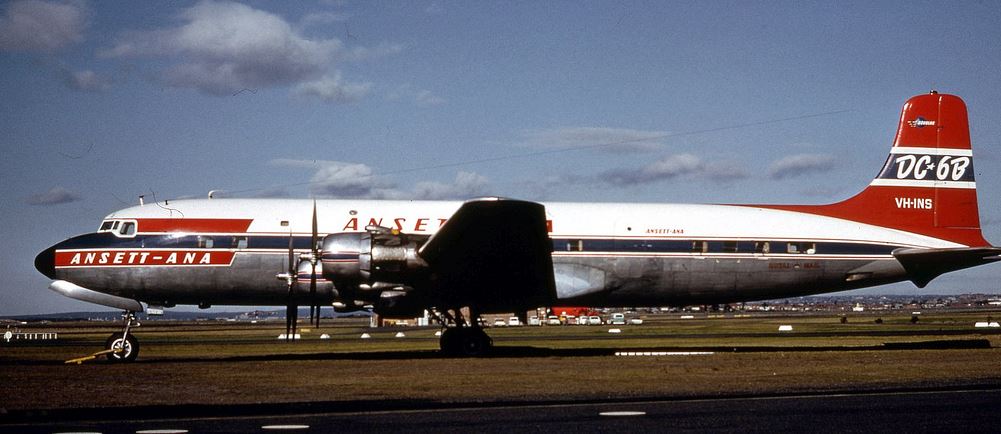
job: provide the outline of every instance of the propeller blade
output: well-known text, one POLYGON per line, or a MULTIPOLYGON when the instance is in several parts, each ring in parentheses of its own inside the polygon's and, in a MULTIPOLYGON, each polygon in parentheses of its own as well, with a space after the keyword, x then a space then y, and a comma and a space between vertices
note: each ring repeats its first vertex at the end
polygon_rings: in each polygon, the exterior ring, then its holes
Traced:
POLYGON ((294 258, 294 253, 293 236, 291 230, 290 231, 288 249, 288 270, 290 274, 297 276, 297 271, 295 267, 294 258))
MULTIPOLYGON (((310 295, 311 299, 315 298, 317 285, 316 280, 316 265, 320 255, 318 243, 318 217, 316 200, 314 198, 313 203, 312 222, 311 245, 311 254, 310 295)), ((311 314, 310 323, 314 325, 314 318, 313 313, 315 309, 315 326, 319 328, 320 318, 320 305, 313 305, 311 308, 311 314)))
POLYGON ((286 341, 293 341, 295 335, 298 312, 298 307, 294 302, 294 288, 297 277, 297 270, 295 266, 294 255, 294 242, 293 235, 290 228, 288 251, 288 278, 287 283, 288 287, 286 319, 286 341))

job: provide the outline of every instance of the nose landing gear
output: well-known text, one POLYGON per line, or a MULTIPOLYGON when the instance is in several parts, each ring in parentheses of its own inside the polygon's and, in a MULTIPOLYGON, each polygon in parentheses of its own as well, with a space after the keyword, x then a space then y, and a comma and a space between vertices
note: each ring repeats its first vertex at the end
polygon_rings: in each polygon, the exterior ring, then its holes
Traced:
POLYGON ((107 351, 106 357, 109 361, 116 362, 132 362, 138 357, 139 351, 139 344, 138 340, 134 335, 130 334, 131 328, 141 326, 132 311, 126 311, 123 315, 124 322, 123 331, 114 333, 106 340, 105 347, 107 351))

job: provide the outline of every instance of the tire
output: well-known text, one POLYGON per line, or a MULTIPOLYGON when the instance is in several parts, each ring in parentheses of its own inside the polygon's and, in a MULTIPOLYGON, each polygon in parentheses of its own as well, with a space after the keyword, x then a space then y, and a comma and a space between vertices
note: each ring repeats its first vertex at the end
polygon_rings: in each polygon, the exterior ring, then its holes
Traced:
POLYGON ((440 345, 442 354, 452 356, 462 356, 471 357, 484 355, 489 351, 492 346, 492 339, 480 328, 451 327, 444 330, 440 339, 440 345))
POLYGON ((120 347, 124 344, 124 348, 122 352, 111 352, 106 355, 108 360, 114 362, 130 362, 135 361, 138 356, 140 347, 138 341, 133 334, 129 334, 123 342, 121 331, 111 335, 106 341, 105 349, 110 350, 120 347))
POLYGON ((461 339, 461 329, 454 327, 449 327, 444 329, 440 337, 440 349, 442 354, 449 355, 456 355, 458 348, 458 343, 461 339))
POLYGON ((481 356, 487 354, 492 346, 492 339, 479 327, 475 328, 464 329, 461 340, 461 347, 459 353, 465 356, 481 356))

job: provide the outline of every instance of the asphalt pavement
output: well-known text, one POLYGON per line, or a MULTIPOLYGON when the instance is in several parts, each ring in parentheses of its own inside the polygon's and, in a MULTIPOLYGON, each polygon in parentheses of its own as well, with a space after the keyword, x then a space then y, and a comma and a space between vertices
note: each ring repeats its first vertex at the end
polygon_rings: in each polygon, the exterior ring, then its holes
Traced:
POLYGON ((988 387, 979 389, 871 391, 791 395, 616 400, 605 401, 510 403, 455 403, 328 402, 274 405, 142 408, 100 409, 9 414, 0 420, 0 433, 57 433, 72 432, 131 433, 380 432, 637 432, 909 432, 996 432, 1001 424, 1001 388, 988 387))

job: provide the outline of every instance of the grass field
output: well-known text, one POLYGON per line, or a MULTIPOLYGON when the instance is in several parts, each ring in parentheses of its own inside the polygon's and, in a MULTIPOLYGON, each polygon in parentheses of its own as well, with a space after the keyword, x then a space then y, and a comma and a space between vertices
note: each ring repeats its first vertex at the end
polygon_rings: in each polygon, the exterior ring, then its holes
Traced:
POLYGON ((974 329, 973 322, 1001 317, 1001 312, 942 313, 923 314, 915 325, 907 313, 855 316, 842 325, 837 315, 767 316, 679 319, 677 315, 648 315, 643 325, 614 326, 623 332, 608 334, 609 326, 560 326, 495 328, 487 331, 494 338, 497 354, 487 358, 439 358, 436 328, 367 328, 367 320, 328 320, 317 329, 302 327, 302 341, 288 344, 275 338, 284 331, 284 323, 187 322, 149 321, 136 331, 142 347, 139 362, 123 365, 97 360, 80 365, 63 365, 62 361, 96 352, 116 326, 87 323, 47 324, 30 330, 59 332, 58 342, 0 345, 0 396, 4 396, 2 409, 19 410, 150 405, 423 399, 446 402, 589 399, 814 392, 824 391, 1001 385, 1001 333, 996 329, 974 329), (880 350, 885 343, 987 339, 991 349, 880 350), (712 350, 712 355, 621 357, 599 349, 712 350), (778 332, 778 325, 793 325, 793 332, 778 332), (372 339, 358 338, 368 332, 372 339), (331 339, 318 339, 325 332, 331 339), (404 338, 393 337, 402 330, 404 338))

